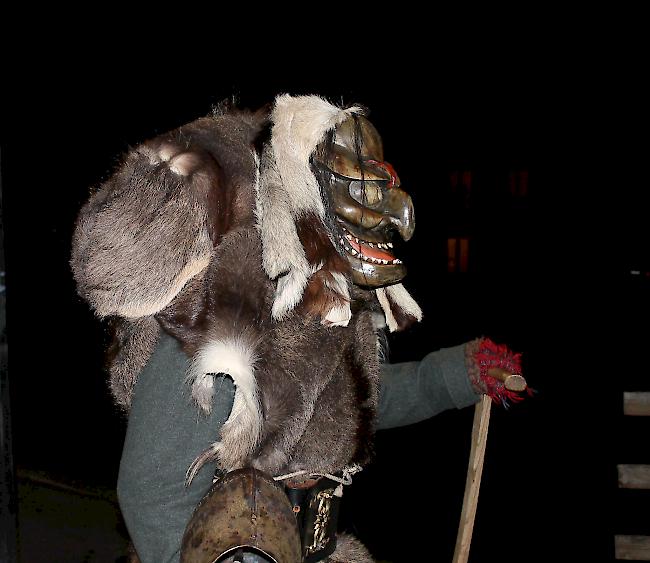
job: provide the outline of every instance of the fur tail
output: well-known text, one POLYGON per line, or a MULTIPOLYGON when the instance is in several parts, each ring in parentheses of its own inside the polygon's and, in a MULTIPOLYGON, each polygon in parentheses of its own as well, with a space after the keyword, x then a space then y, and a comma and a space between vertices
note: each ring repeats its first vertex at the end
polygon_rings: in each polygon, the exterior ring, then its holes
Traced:
POLYGON ((198 350, 189 369, 187 380, 192 386, 192 396, 197 405, 206 413, 211 412, 214 389, 214 374, 228 374, 232 378, 236 388, 232 410, 229 417, 221 429, 221 440, 212 444, 194 461, 188 470, 187 479, 189 483, 201 466, 211 460, 218 459, 222 468, 228 471, 241 467, 252 454, 259 442, 263 418, 255 375, 255 366, 257 359, 255 344, 244 335, 216 340, 212 340, 198 350))

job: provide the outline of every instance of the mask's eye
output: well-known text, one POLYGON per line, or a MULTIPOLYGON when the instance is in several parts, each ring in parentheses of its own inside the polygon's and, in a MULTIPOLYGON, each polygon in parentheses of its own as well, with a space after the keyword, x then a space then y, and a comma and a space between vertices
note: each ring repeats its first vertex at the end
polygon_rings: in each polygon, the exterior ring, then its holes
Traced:
POLYGON ((366 181, 364 182, 355 180, 350 182, 349 187, 349 192, 352 198, 363 205, 370 206, 375 205, 382 201, 383 195, 381 187, 379 186, 379 182, 373 181, 366 181))

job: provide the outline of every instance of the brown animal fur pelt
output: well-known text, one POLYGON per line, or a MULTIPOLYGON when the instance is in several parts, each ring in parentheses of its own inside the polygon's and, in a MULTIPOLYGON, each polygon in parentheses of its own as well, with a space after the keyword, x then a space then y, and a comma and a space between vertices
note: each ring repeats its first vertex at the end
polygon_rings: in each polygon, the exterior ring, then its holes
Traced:
MULTIPOLYGON (((89 198, 79 215, 73 239, 71 265, 79 293, 100 316, 113 319, 116 337, 109 356, 112 392, 118 404, 128 411, 137 375, 150 357, 161 328, 179 341, 190 362, 187 377, 196 405, 207 412, 211 409, 214 375, 222 372, 233 379, 236 389, 232 411, 212 446, 198 458, 192 469, 213 458, 226 471, 250 465, 276 476, 297 471, 335 473, 352 464, 365 464, 370 458, 379 375, 376 318, 386 316, 391 330, 408 318, 418 318, 419 308, 400 285, 381 293, 354 288, 349 279, 349 265, 331 244, 329 208, 309 168, 309 152, 326 132, 358 109, 341 110, 316 97, 280 97, 273 112, 225 111, 200 119, 141 145, 129 153, 116 173, 89 198), (260 151, 254 143, 270 120, 274 122, 271 138, 260 151), (295 142, 293 135, 307 135, 295 142)), ((344 536, 331 562, 363 563, 372 559, 355 539, 344 536)))

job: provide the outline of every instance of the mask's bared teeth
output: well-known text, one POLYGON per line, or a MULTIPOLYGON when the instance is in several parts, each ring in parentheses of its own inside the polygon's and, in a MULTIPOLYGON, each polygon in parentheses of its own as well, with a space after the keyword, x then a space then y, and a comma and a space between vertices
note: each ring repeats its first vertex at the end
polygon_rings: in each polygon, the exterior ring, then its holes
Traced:
POLYGON ((350 241, 350 244, 356 252, 360 254, 376 260, 377 260, 380 264, 382 260, 386 260, 388 262, 392 262, 395 258, 393 255, 386 251, 378 248, 372 247, 364 243, 357 243, 354 241, 350 241))
MULTIPOLYGON (((340 238, 340 242, 346 251, 356 258, 359 258, 369 263, 386 265, 391 264, 402 264, 402 260, 396 259, 388 250, 393 248, 393 244, 389 242, 385 243, 365 241, 351 234, 343 224, 341 226, 344 233, 344 237, 340 238)), ((344 223, 338 217, 339 223, 344 223)))

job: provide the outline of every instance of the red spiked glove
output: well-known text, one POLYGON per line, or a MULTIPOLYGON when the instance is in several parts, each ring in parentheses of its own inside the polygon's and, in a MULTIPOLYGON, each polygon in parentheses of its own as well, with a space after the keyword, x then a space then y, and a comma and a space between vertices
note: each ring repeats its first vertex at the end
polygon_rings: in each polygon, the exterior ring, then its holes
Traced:
MULTIPOLYGON (((471 382, 476 392, 490 396, 494 402, 499 403, 508 408, 510 402, 520 402, 525 396, 520 392, 507 389, 503 381, 489 374, 490 369, 499 368, 510 374, 521 375, 521 354, 512 352, 507 346, 496 344, 488 338, 480 338, 467 344, 466 349, 466 363, 471 382)), ((533 394, 533 390, 526 386, 525 393, 529 396, 533 394)))

